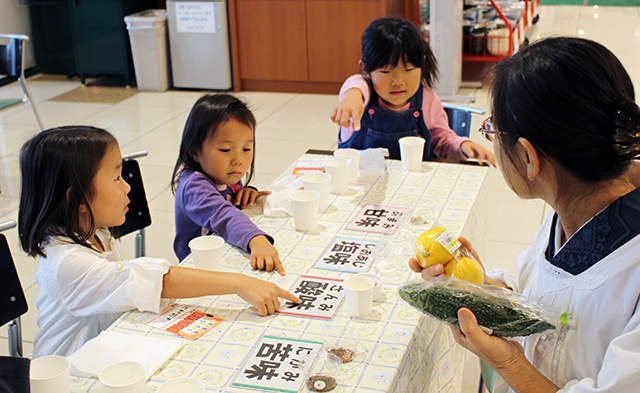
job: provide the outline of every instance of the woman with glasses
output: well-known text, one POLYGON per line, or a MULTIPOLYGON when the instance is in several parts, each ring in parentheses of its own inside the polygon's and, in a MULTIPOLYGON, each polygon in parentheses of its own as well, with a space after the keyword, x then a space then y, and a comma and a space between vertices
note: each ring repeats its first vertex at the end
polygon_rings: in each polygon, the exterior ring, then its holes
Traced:
MULTIPOLYGON (((508 340, 487 335, 480 329, 472 312, 463 308, 458 313, 461 328, 452 327, 457 342, 474 353, 496 371, 508 386, 497 387, 494 391, 539 392, 640 392, 640 194, 637 165, 632 162, 640 153, 640 110, 636 104, 631 79, 617 58, 601 44, 580 38, 556 37, 535 42, 496 66, 493 72, 491 116, 479 130, 492 142, 499 167, 510 188, 522 198, 541 198, 555 210, 541 226, 531 245, 517 260, 518 278, 504 271, 491 271, 486 283, 500 286, 525 294, 556 316, 564 315, 566 320, 548 334, 508 340)), ((423 270, 414 259, 409 264, 425 278, 442 274, 442 265, 436 265, 423 270)))

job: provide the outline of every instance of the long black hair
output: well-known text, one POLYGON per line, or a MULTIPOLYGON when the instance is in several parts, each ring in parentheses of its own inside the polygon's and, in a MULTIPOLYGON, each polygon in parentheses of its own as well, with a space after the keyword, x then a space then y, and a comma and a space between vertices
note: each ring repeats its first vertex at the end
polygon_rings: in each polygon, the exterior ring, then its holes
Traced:
POLYGON ((497 129, 506 133, 498 136, 501 148, 518 169, 513 157, 513 148, 520 137, 527 139, 578 180, 585 183, 594 183, 615 178, 626 170, 631 159, 637 156, 640 149, 640 111, 635 102, 634 88, 631 79, 618 59, 607 48, 591 40, 569 37, 552 37, 535 42, 497 65, 493 71, 491 112, 493 121, 497 129))
MULTIPOLYGON (((87 235, 94 233, 94 220, 89 201, 93 193, 93 180, 106 153, 119 144, 114 136, 105 130, 88 126, 65 126, 45 130, 35 135, 22 146, 19 157, 21 176, 21 190, 18 220, 19 235, 22 249, 30 256, 45 256, 43 249, 49 236, 65 235, 74 242, 90 248, 87 235), (79 212, 81 204, 87 207, 90 219, 88 233, 82 233, 79 212)), ((112 234, 117 238, 117 231, 111 228, 112 234)))
POLYGON ((437 61, 429 45, 414 24, 401 18, 390 17, 375 20, 368 26, 362 36, 361 49, 362 61, 364 65, 363 71, 370 73, 375 70, 389 65, 396 66, 401 59, 406 63, 410 63, 422 71, 421 75, 422 83, 433 89, 438 75, 437 61))
POLYGON ((172 176, 171 185, 172 192, 175 193, 181 172, 186 169, 204 173, 200 165, 191 155, 192 149, 200 149, 205 141, 213 137, 219 126, 228 121, 233 119, 251 128, 254 132, 253 157, 247 177, 247 185, 254 176, 255 150, 255 136, 256 120, 246 103, 231 94, 216 94, 214 95, 204 95, 195 103, 188 116, 182 136, 179 154, 172 176))

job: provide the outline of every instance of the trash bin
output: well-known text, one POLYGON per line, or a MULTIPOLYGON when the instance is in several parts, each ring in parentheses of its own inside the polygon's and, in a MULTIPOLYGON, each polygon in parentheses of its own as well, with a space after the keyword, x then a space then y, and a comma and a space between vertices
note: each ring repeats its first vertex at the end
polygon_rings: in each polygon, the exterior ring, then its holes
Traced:
POLYGON ((166 20, 166 10, 160 9, 148 10, 130 15, 124 18, 129 33, 136 77, 139 91, 153 91, 157 92, 166 91, 169 87, 168 52, 166 20))

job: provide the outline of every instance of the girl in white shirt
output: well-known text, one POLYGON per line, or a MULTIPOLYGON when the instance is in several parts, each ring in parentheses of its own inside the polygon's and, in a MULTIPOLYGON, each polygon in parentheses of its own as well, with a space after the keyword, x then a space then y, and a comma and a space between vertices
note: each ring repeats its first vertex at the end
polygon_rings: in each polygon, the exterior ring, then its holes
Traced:
POLYGON ((36 280, 39 286, 39 294, 36 304, 39 310, 38 329, 34 344, 34 358, 46 355, 69 355, 109 326, 125 311, 136 309, 157 312, 161 310, 161 299, 194 297, 235 293, 255 307, 260 315, 273 314, 280 306, 280 297, 299 303, 296 297, 274 284, 239 274, 214 272, 173 266, 166 260, 145 257, 123 262, 114 240, 118 238, 116 228, 124 223, 129 201, 127 194, 131 189, 121 176, 122 158, 116 139, 105 130, 86 126, 66 126, 43 131, 26 142, 20 153, 22 187, 18 220, 21 246, 29 255, 40 259, 36 280))
MULTIPOLYGON (((531 44, 495 67, 492 88, 492 117, 484 122, 481 132, 492 142, 500 169, 511 189, 522 198, 541 198, 554 210, 541 226, 530 247, 517 258, 518 278, 503 271, 491 271, 488 283, 517 291, 534 300, 552 315, 569 317, 569 323, 558 322, 556 329, 543 336, 528 336, 515 341, 486 335, 479 327, 473 313, 464 307, 458 311, 461 329, 453 328, 456 341, 476 354, 498 373, 507 384, 496 388, 493 392, 542 393, 623 393, 640 391, 640 194, 637 165, 632 161, 640 155, 640 109, 636 106, 632 81, 620 62, 609 50, 594 41, 567 37, 553 37, 531 44)), ((441 264, 422 270, 413 259, 409 265, 425 277, 442 274, 441 264)))

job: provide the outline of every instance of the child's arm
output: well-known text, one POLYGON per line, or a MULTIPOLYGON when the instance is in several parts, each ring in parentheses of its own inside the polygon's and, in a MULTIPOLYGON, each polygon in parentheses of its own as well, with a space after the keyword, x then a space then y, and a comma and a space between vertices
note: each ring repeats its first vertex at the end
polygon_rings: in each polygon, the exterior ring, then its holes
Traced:
POLYGON ((482 146, 473 142, 474 141, 469 140, 462 143, 460 147, 462 151, 466 156, 468 158, 473 158, 477 159, 480 164, 487 164, 497 168, 497 163, 494 154, 482 146))
POLYGON ((352 131, 358 131, 360 128, 360 122, 364 109, 368 103, 370 95, 369 86, 365 78, 361 75, 354 75, 347 79, 341 88, 339 96, 340 101, 332 112, 331 117, 332 121, 342 127, 352 129, 352 131))
POLYGON ((301 303, 297 297, 275 284, 236 273, 215 272, 183 267, 172 266, 163 278, 162 298, 187 298, 228 294, 236 294, 257 308, 258 314, 263 316, 275 313, 280 308, 280 298, 286 299, 296 303, 301 303))
POLYGON ((278 251, 264 235, 254 236, 249 243, 249 247, 251 255, 251 264, 252 268, 261 270, 263 269, 269 272, 275 270, 282 276, 286 274, 282 264, 279 258, 278 251))

